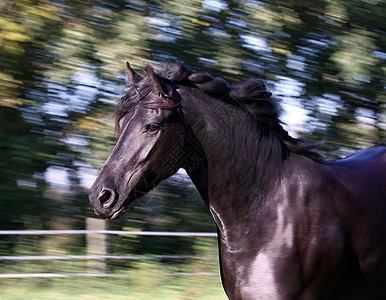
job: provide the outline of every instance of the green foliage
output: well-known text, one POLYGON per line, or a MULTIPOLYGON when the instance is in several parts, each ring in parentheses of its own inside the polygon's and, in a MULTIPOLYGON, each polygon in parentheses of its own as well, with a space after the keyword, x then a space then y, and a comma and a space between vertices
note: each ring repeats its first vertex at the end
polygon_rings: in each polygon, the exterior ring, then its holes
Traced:
MULTIPOLYGON (((342 1, 321 0, 315 1, 240 1, 226 0, 204 1, 169 0, 160 2, 112 0, 90 1, 4 0, 0 7, 0 229, 84 228, 84 217, 94 215, 87 202, 86 176, 100 168, 116 141, 113 112, 115 100, 122 94, 125 85, 124 64, 127 59, 140 73, 143 60, 158 64, 184 60, 191 69, 207 71, 235 83, 250 77, 260 77, 266 80, 275 97, 285 107, 301 107, 304 115, 296 115, 294 120, 306 118, 303 122, 288 125, 292 134, 314 140, 327 139, 321 151, 330 158, 338 158, 354 150, 377 144, 385 144, 386 134, 385 52, 386 46, 384 19, 386 12, 385 2, 356 0, 342 1)), ((133 207, 127 219, 110 224, 110 228, 135 230, 214 231, 214 225, 204 205, 186 181, 171 180, 145 200, 133 207)), ((158 238, 120 236, 112 238, 110 251, 117 253, 178 254, 198 252, 196 241, 185 238, 158 238)), ((0 237, 0 253, 30 252, 30 245, 55 249, 56 239, 40 239, 29 244, 22 239, 0 237)), ((76 247, 68 252, 84 247, 84 241, 75 241, 76 247)))

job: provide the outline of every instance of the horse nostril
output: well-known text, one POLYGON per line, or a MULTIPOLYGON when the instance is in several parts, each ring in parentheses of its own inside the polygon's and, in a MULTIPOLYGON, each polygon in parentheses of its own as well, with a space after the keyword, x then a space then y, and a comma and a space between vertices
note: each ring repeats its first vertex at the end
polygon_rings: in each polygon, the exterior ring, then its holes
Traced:
POLYGON ((100 203, 103 208, 110 208, 114 206, 116 201, 116 193, 112 189, 104 187, 98 196, 98 199, 100 203))

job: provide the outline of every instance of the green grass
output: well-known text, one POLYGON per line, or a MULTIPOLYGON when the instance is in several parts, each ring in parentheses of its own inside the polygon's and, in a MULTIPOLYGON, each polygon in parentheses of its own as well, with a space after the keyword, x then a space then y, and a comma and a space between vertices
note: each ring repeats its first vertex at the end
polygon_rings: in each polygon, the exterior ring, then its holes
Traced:
MULTIPOLYGON (((143 263, 135 269, 126 272, 122 277, 114 278, 88 278, 80 277, 56 278, 0 279, 0 300, 59 300, 104 300, 108 299, 115 300, 145 300, 149 299, 170 300, 191 300, 195 299, 222 300, 228 299, 223 291, 219 276, 208 276, 204 275, 196 276, 174 276, 169 274, 174 272, 173 268, 162 268, 160 264, 155 264, 143 263)), ((201 270, 190 270, 196 272, 201 270)))

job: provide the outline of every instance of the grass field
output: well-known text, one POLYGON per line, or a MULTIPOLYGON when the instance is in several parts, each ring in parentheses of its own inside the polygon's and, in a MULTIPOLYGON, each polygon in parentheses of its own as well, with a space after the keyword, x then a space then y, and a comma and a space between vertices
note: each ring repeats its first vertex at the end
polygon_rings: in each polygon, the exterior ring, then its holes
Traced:
POLYGON ((210 276, 203 276, 202 278, 192 277, 186 278, 179 280, 172 280, 164 285, 159 285, 149 282, 147 286, 135 286, 126 283, 121 279, 102 279, 98 278, 92 279, 58 279, 41 282, 28 283, 25 279, 21 280, 9 279, 1 284, 0 289, 0 299, 5 300, 79 300, 77 299, 88 300, 122 299, 130 300, 165 299, 182 300, 199 299, 222 300, 227 299, 221 287, 220 282, 213 278, 207 278, 210 276))
POLYGON ((220 276, 196 275, 179 275, 171 274, 170 270, 160 269, 159 265, 145 264, 139 268, 128 272, 121 277, 109 278, 86 278, 82 277, 50 278, 6 279, 0 279, 0 300, 59 300, 103 300, 107 299, 116 300, 120 299, 131 300, 151 300, 155 299, 166 300, 188 300, 192 299, 219 300, 223 300, 227 299, 221 285, 220 276))

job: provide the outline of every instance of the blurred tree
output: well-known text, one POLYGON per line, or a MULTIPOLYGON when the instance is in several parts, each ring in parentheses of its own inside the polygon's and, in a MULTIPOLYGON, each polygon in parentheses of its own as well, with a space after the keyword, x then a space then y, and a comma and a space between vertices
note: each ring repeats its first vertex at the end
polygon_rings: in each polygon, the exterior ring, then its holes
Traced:
MULTIPOLYGON (((249 77, 260 77, 266 80, 278 101, 288 106, 301 106, 306 121, 290 129, 296 134, 315 140, 328 139, 321 151, 331 158, 338 158, 354 150, 376 144, 385 144, 386 132, 385 52, 386 44, 384 22, 386 6, 382 0, 312 1, 277 0, 272 1, 197 0, 189 1, 107 0, 103 1, 5 0, 0 3, 0 224, 3 229, 48 227, 49 220, 58 215, 77 216, 92 215, 84 188, 80 185, 88 170, 99 169, 115 143, 113 112, 115 101, 122 92, 125 84, 124 63, 127 59, 139 72, 143 61, 149 61, 157 65, 183 59, 191 69, 211 72, 232 82, 238 82, 249 77), (58 178, 60 188, 48 179, 49 170, 59 171, 70 179, 58 178)), ((137 208, 132 218, 141 229, 149 228, 209 230, 206 223, 194 221, 196 217, 203 217, 196 206, 188 217, 182 217, 187 212, 185 195, 193 192, 175 185, 167 187, 185 196, 180 198, 171 198, 171 208, 157 211, 157 219, 163 219, 159 228, 145 216, 151 208, 137 208)), ((149 250, 153 245, 141 240, 139 248, 149 250)), ((132 220, 123 220, 118 226, 133 227, 132 220)), ((174 248, 175 244, 164 247, 174 248)))
MULTIPOLYGON (((45 98, 42 80, 40 74, 43 64, 48 62, 50 58, 42 53, 44 42, 56 33, 57 12, 55 8, 48 3, 43 2, 39 7, 30 6, 28 1, 4 1, 1 6, 0 22, 1 26, 0 33, 0 147, 0 227, 8 229, 14 229, 24 226, 24 215, 44 215, 47 202, 43 195, 46 185, 43 174, 56 151, 63 148, 64 144, 59 142, 55 124, 49 124, 43 114, 39 112, 42 100, 45 98)), ((39 227, 41 223, 31 225, 39 227)))

